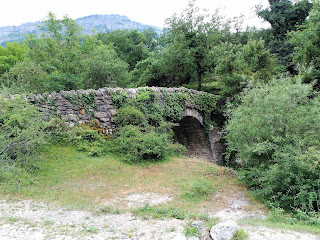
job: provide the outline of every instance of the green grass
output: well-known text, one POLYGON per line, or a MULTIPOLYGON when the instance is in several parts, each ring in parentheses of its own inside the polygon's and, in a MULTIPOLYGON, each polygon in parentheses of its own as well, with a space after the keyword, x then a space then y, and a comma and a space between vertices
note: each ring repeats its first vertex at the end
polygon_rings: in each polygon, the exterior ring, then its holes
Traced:
POLYGON ((180 158, 174 158, 158 163, 141 164, 137 165, 125 163, 117 156, 112 154, 96 157, 88 156, 88 154, 78 151, 72 146, 66 146, 53 145, 43 148, 39 157, 38 172, 31 184, 27 184, 21 183, 17 188, 6 188, 6 186, 0 186, 2 196, 8 196, 19 199, 28 198, 54 203, 67 207, 88 210, 95 209, 107 201, 119 197, 124 197, 131 193, 152 192, 159 194, 173 197, 173 201, 170 201, 165 208, 181 209, 186 212, 195 213, 199 213, 199 208, 206 212, 205 207, 217 207, 216 203, 209 200, 217 190, 226 188, 231 189, 236 189, 243 188, 235 178, 223 173, 225 168, 216 166, 207 161, 191 158, 184 157, 180 158))
POLYGON ((234 235, 232 239, 233 240, 243 240, 248 239, 249 236, 248 235, 243 229, 239 229, 234 235))
MULTIPOLYGON (((188 220, 202 220, 209 229, 219 221, 209 217, 206 213, 216 211, 225 207, 225 198, 236 197, 232 194, 242 191, 246 192, 245 188, 226 168, 217 166, 207 161, 188 157, 174 158, 159 163, 141 164, 137 165, 125 163, 117 155, 108 155, 97 157, 88 156, 88 154, 78 151, 72 146, 51 145, 42 149, 39 159, 38 172, 31 181, 17 183, 14 188, 10 185, 0 185, 0 196, 10 200, 33 199, 56 204, 73 209, 93 210, 97 214, 119 214, 123 212, 130 211, 136 215, 145 218, 154 218, 159 219, 174 218, 188 220), (124 197, 131 193, 146 193, 151 192, 161 195, 172 196, 173 200, 157 206, 146 206, 136 209, 129 209, 125 206, 112 207, 104 205, 105 202, 119 197, 124 197), (217 191, 223 197, 213 199, 217 191)), ((286 214, 276 211, 271 217, 264 221, 248 220, 240 222, 240 224, 261 225, 271 227, 311 232, 320 235, 320 230, 318 226, 290 220, 286 214)), ((249 198, 252 203, 248 205, 249 210, 261 208, 257 202, 249 198)), ((85 232, 89 233, 97 229, 88 227, 85 232)), ((195 230, 186 226, 187 232, 191 234, 195 230)), ((45 221, 44 225, 49 226, 53 223, 45 221)), ((8 221, 17 221, 18 219, 12 218, 8 221)))
POLYGON ((280 229, 297 231, 302 232, 307 232, 315 234, 320 235, 320 230, 319 226, 307 224, 304 222, 298 222, 294 223, 282 222, 267 220, 248 219, 248 220, 237 221, 241 225, 261 226, 280 229))

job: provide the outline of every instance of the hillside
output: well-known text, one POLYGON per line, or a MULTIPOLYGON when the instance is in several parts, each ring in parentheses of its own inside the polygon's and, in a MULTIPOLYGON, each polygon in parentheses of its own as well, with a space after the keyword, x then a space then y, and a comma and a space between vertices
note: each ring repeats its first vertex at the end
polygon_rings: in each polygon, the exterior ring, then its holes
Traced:
MULTIPOLYGON (((91 34, 94 29, 96 33, 127 29, 137 29, 138 31, 142 31, 150 27, 154 28, 157 32, 161 32, 160 28, 148 25, 146 25, 130 20, 128 17, 115 14, 116 15, 95 15, 87 16, 80 18, 76 19, 77 24, 83 28, 83 34, 91 34)), ((38 22, 26 23, 19 26, 10 26, 0 27, 0 45, 4 46, 6 41, 13 42, 19 42, 24 39, 26 34, 41 34, 37 26, 42 23, 39 20, 38 22)))

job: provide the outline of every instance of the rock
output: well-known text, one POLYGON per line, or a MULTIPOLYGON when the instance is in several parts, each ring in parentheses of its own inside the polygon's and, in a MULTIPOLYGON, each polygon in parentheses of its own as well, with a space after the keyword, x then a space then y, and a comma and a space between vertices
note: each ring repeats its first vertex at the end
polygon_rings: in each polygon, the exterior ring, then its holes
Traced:
POLYGON ((180 234, 178 235, 177 235, 173 238, 171 239, 174 240, 187 240, 187 239, 184 235, 180 234))
POLYGON ((116 116, 117 114, 117 110, 112 109, 110 110, 109 111, 111 115, 112 116, 116 116))
POLYGON ((233 221, 231 220, 229 221, 223 222, 216 225, 211 228, 210 233, 211 236, 213 240, 231 240, 239 228, 237 224, 233 221))
POLYGON ((94 116, 97 118, 102 119, 103 118, 107 118, 108 117, 108 113, 104 112, 95 112, 94 116))
POLYGON ((193 236, 191 237, 186 238, 189 240, 201 240, 197 237, 193 236))
POLYGON ((78 121, 78 116, 73 114, 69 114, 68 116, 69 116, 70 121, 74 121, 74 122, 78 121))

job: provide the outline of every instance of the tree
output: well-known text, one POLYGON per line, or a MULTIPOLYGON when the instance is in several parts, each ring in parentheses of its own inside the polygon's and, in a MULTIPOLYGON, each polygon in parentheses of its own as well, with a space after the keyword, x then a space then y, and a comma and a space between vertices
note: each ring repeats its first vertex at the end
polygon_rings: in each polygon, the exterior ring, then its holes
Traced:
POLYGON ((275 70, 275 66, 273 57, 265 47, 263 40, 255 41, 257 40, 250 40, 247 44, 243 45, 239 44, 233 44, 229 42, 219 44, 213 47, 209 54, 210 63, 213 67, 214 73, 221 78, 221 86, 222 90, 221 93, 223 96, 230 97, 238 93, 246 86, 248 82, 255 83, 268 82, 272 77, 275 70))
POLYGON ((27 53, 27 49, 25 45, 21 45, 17 43, 13 42, 14 43, 7 42, 5 48, 1 46, 0 47, 0 75, 1 75, 7 71, 16 63, 23 60, 25 57, 27 53))
POLYGON ((129 69, 132 70, 138 62, 144 60, 149 56, 150 52, 146 45, 147 41, 146 34, 140 33, 136 30, 117 30, 115 31, 106 33, 98 34, 98 39, 100 40, 105 44, 112 44, 118 55, 122 60, 129 64, 129 69))
POLYGON ((94 48, 92 52, 83 60, 82 64, 84 67, 83 73, 87 82, 86 87, 100 88, 103 87, 119 86, 123 85, 127 78, 127 74, 128 64, 120 59, 117 55, 116 51, 113 49, 112 45, 102 45, 94 48))
POLYGON ((308 18, 298 31, 291 32, 290 35, 291 39, 290 40, 294 47, 293 61, 299 68, 300 74, 304 81, 308 83, 316 81, 315 87, 318 91, 320 87, 320 47, 320 5, 319 1, 315 1, 313 7, 308 18))
POLYGON ((11 89, 11 92, 16 94, 19 93, 36 93, 40 88, 42 92, 43 91, 49 90, 46 84, 46 79, 48 75, 39 64, 29 59, 25 59, 25 60, 17 63, 7 72, 3 74, 0 78, 0 85, 11 89))
POLYGON ((78 71, 80 54, 80 49, 81 27, 78 26, 75 21, 66 16, 62 20, 58 20, 53 13, 48 13, 48 19, 39 27, 43 32, 41 36, 37 37, 33 35, 29 35, 25 41, 26 45, 29 49, 28 56, 43 67, 49 74, 55 71, 74 74, 78 71))
POLYGON ((289 40, 287 34, 288 32, 296 30, 298 26, 302 24, 308 15, 312 7, 312 3, 307 0, 297 1, 299 2, 294 2, 290 0, 269 0, 270 7, 265 9, 258 8, 257 11, 258 16, 270 23, 272 28, 266 31, 273 37, 266 39, 267 46, 270 50, 272 54, 276 54, 278 57, 279 63, 283 65, 289 73, 295 73, 294 66, 292 63, 291 55, 293 51, 293 47, 289 40))
MULTIPOLYGON (((191 79, 190 78, 192 75, 197 80, 198 84, 198 90, 201 90, 202 78, 207 66, 205 61, 208 48, 207 43, 207 29, 209 28, 209 24, 204 22, 205 14, 200 13, 200 9, 195 6, 195 0, 191 0, 187 8, 182 12, 180 16, 174 15, 166 20, 166 24, 168 25, 167 31, 168 39, 169 44, 171 44, 173 49, 179 49, 180 56, 180 60, 188 64, 183 66, 182 67, 184 71, 189 72, 187 75, 188 76, 186 80, 181 79, 177 80, 181 83, 189 83, 191 79)), ((179 66, 182 64, 175 64, 179 66)))

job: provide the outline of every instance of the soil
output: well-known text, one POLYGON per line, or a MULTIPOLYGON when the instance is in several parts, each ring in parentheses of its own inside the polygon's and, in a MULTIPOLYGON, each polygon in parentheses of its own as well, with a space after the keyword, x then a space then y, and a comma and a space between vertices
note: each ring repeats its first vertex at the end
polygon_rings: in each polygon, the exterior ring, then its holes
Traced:
MULTIPOLYGON (((0 200, 0 239, 3 240, 19 239, 24 240, 36 240, 53 239, 57 240, 94 239, 128 239, 143 240, 156 239, 167 240, 171 239, 178 240, 185 240, 187 239, 184 235, 184 227, 188 222, 176 219, 159 220, 147 219, 133 216, 130 212, 118 214, 104 213, 98 210, 93 212, 89 211, 84 211, 70 210, 60 207, 30 200, 16 201, 0 200)), ((319 240, 320 237, 312 234, 293 231, 283 230, 259 226, 252 226, 242 225, 241 227, 248 235, 250 240, 319 240)), ((221 221, 232 219, 237 220, 249 218, 265 218, 263 212, 251 211, 247 209, 248 201, 244 193, 240 193, 234 198, 230 198, 225 199, 227 207, 217 212, 208 213, 214 217, 219 217, 221 221)), ((153 205, 167 202, 172 200, 172 196, 161 196, 155 193, 133 193, 122 198, 118 198, 106 203, 107 206, 126 206, 130 208, 135 208, 140 207, 146 204, 153 205)), ((217 194, 215 198, 221 198, 224 196, 217 194)), ((193 237, 189 239, 195 240, 200 238, 193 237)))

